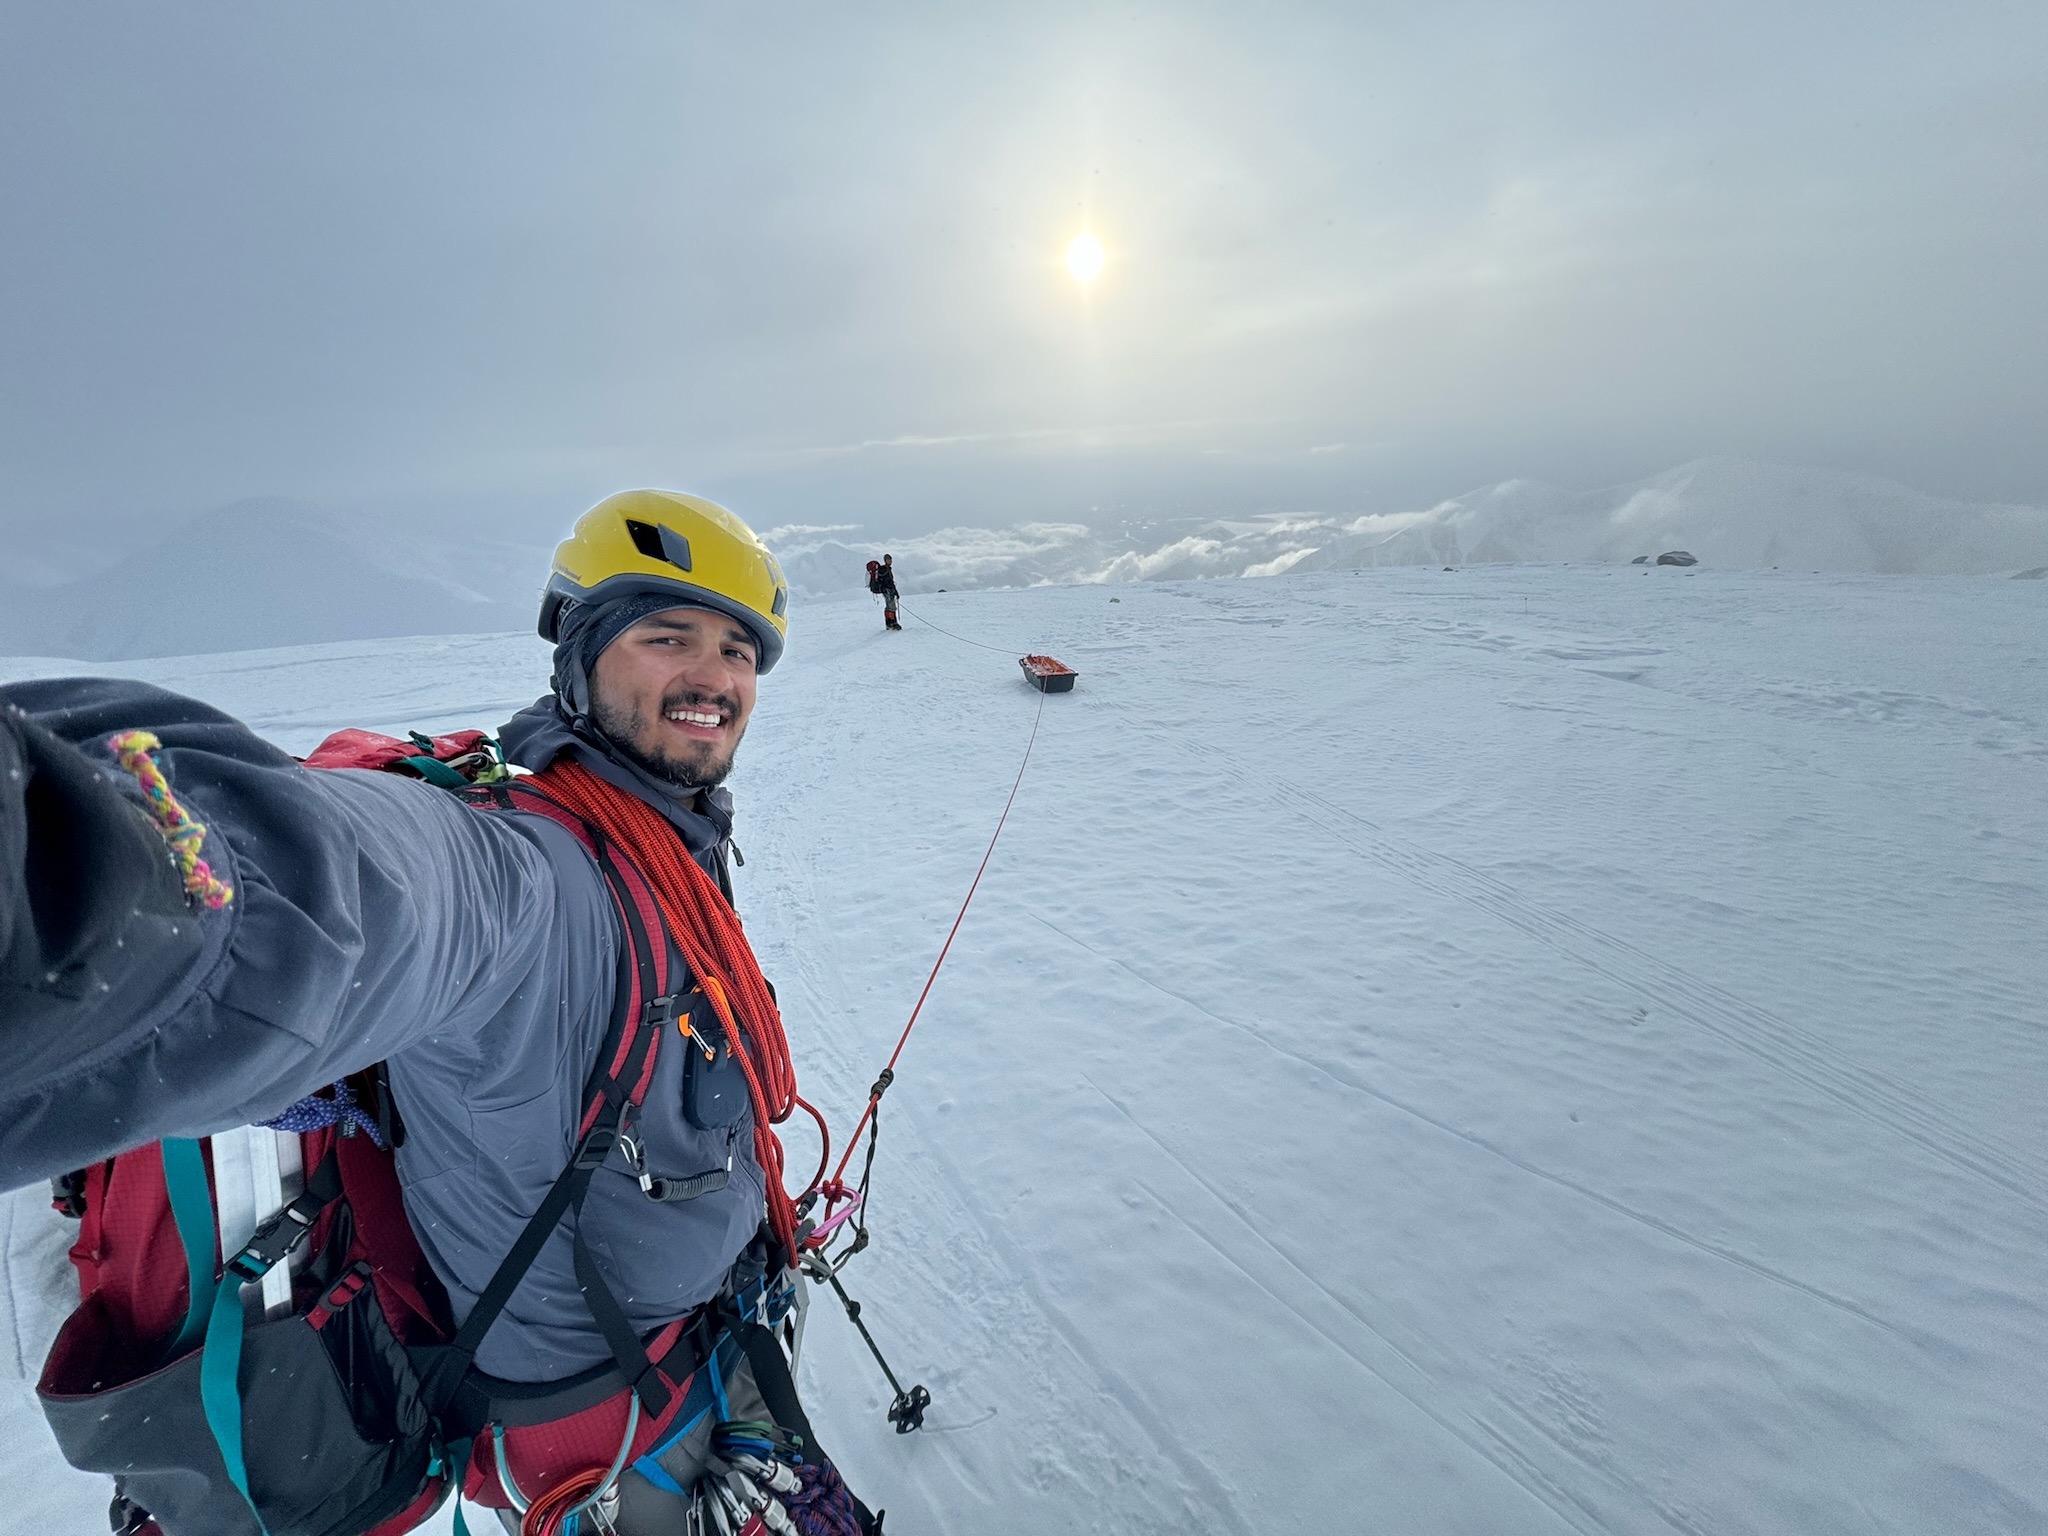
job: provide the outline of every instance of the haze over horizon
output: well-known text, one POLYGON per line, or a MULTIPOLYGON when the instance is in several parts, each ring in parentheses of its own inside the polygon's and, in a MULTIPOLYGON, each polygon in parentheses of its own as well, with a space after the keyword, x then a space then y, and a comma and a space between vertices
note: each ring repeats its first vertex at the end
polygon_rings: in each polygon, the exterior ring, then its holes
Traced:
POLYGON ((712 7, 383 4, 319 13, 245 5, 0 10, 0 533, 77 525, 105 538, 251 497, 282 496, 454 529, 477 516, 536 539, 620 484, 683 485, 729 501, 759 526, 854 523, 903 537, 961 523, 1405 511, 1515 476, 1585 491, 1716 454, 1888 476, 1936 497, 2048 504, 2048 169, 2048 11, 2016 4, 1690 8, 1649 14, 1628 6, 1224 7, 732 12, 712 7), (1102 276, 1077 283, 1061 258, 1077 232, 1101 240, 1102 276))

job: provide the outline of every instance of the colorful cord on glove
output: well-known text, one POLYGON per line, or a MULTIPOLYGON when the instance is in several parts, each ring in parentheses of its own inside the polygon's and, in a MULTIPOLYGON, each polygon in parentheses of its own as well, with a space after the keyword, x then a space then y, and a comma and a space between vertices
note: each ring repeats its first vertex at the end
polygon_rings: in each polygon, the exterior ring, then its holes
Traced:
POLYGON ((217 878, 200 854, 206 832, 204 825, 194 820, 176 798, 153 753, 162 746, 158 737, 148 731, 136 730, 115 734, 108 743, 123 769, 135 778, 141 788, 149 812, 169 846, 180 871, 185 891, 208 909, 219 910, 234 898, 233 889, 217 878))

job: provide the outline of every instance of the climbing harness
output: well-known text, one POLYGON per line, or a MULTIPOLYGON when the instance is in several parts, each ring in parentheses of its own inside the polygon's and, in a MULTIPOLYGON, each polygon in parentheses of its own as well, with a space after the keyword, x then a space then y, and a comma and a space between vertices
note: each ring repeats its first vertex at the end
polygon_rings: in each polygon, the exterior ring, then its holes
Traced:
POLYGON ((571 1476, 536 1499, 528 1500, 516 1484, 505 1452, 503 1423, 492 1425, 494 1458, 500 1485, 520 1517, 520 1536, 561 1536, 573 1529, 577 1515, 587 1513, 599 1530, 611 1532, 619 1501, 618 1482, 628 1463, 642 1413, 638 1395, 629 1397, 625 1430, 617 1453, 608 1468, 591 1470, 571 1476))

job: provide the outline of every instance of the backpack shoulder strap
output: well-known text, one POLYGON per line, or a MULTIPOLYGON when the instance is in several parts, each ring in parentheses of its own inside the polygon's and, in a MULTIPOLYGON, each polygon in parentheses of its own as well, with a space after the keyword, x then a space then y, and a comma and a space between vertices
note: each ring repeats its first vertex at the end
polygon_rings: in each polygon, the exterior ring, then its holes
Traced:
MULTIPOLYGON (((430 1410, 439 1415, 452 1403, 473 1366, 477 1349, 560 1222, 580 1209, 594 1175, 616 1145, 627 1118, 648 1088, 661 1035, 680 1013, 680 994, 664 991, 668 977, 666 933, 659 923, 659 908, 639 871, 599 832, 541 792, 515 784, 465 791, 464 798, 480 808, 528 811, 547 816, 575 834, 592 855, 619 914, 624 937, 615 980, 615 1005, 606 1038, 586 1085, 576 1145, 570 1159, 484 1289, 459 1332, 433 1367, 427 1390, 430 1410)), ((574 1249, 577 1282, 625 1380, 650 1414, 666 1409, 669 1393, 579 1230, 574 1249)))

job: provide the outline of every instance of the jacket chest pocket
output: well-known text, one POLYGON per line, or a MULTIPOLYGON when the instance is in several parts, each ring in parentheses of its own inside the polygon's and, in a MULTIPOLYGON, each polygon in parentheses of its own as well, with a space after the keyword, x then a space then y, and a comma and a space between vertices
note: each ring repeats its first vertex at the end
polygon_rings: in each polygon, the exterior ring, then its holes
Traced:
POLYGON ((745 1073, 733 1054, 734 1046, 709 999, 700 990, 689 994, 689 1035, 685 1042, 686 1056, 683 1077, 683 1111, 688 1124, 700 1130, 724 1130, 736 1124, 749 1102, 745 1073))

